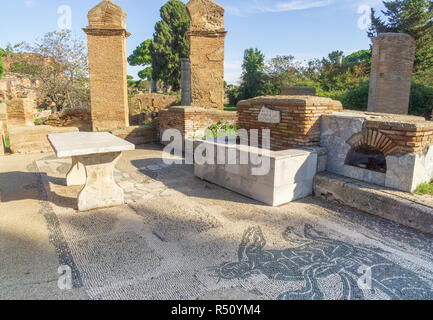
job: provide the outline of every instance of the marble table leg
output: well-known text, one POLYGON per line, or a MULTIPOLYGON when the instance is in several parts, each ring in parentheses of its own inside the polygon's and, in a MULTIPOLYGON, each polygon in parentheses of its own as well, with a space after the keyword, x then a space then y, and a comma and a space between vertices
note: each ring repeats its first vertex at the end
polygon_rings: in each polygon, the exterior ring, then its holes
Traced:
POLYGON ((114 169, 117 162, 121 156, 121 152, 95 154, 84 156, 79 156, 78 161, 84 165, 87 173, 87 180, 85 185, 78 196, 78 211, 86 211, 94 209, 115 206, 124 204, 124 192, 116 183, 114 179, 114 169))
POLYGON ((79 162, 77 157, 72 157, 72 166, 69 172, 67 173, 66 178, 66 184, 67 186, 71 186, 84 185, 86 182, 86 172, 85 168, 83 164, 79 162))

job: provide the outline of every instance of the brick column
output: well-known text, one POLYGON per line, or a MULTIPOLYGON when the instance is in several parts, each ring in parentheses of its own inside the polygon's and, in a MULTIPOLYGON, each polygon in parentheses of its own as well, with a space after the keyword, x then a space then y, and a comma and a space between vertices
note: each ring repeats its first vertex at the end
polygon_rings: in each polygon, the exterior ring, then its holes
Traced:
POLYGON ((211 0, 192 0, 186 5, 191 19, 191 26, 188 34, 190 41, 191 84, 191 105, 199 107, 223 109, 224 105, 224 55, 225 37, 227 33, 224 29, 224 8, 217 4, 211 0))
POLYGON ((368 111, 374 112, 400 114, 408 114, 409 103, 412 75, 416 46, 415 41, 410 35, 394 33, 383 33, 373 40, 373 47, 372 64, 370 80, 370 89, 368 107, 368 111))
POLYGON ((131 35, 127 32, 125 23, 126 15, 122 8, 111 1, 105 0, 91 10, 88 15, 89 25, 87 28, 83 29, 86 33, 88 38, 88 48, 90 79, 92 126, 94 131, 101 130, 124 128, 129 126, 129 113, 128 104, 126 59, 126 39, 131 35))

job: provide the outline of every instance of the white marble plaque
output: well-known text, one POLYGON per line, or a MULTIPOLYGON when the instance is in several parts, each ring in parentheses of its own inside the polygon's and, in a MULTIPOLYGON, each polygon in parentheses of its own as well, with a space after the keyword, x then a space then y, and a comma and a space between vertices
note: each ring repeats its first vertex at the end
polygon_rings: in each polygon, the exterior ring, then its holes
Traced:
POLYGON ((258 117, 258 121, 265 123, 280 123, 281 121, 281 113, 280 111, 266 105, 265 104, 262 108, 260 113, 258 117))

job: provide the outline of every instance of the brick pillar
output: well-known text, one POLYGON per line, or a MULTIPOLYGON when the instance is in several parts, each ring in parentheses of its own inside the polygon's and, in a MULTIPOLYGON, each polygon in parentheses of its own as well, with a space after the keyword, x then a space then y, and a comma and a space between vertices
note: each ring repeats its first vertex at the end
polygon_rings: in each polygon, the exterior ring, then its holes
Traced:
POLYGON ((124 128, 129 126, 129 117, 127 83, 127 73, 126 40, 129 34, 126 29, 126 15, 122 8, 111 1, 105 0, 92 9, 88 15, 89 24, 87 28, 83 29, 87 35, 88 39, 88 51, 90 78, 92 127, 94 131, 100 130, 124 128))
POLYGON ((191 25, 188 34, 190 41, 191 84, 191 105, 199 107, 223 109, 224 105, 224 55, 225 37, 227 33, 224 29, 224 8, 217 4, 211 0, 192 0, 186 5, 191 19, 191 25))
POLYGON ((383 33, 373 40, 373 47, 372 64, 370 80, 370 89, 368 107, 368 111, 374 112, 400 114, 408 114, 409 101, 412 75, 416 46, 415 41, 410 35, 394 33, 383 33))

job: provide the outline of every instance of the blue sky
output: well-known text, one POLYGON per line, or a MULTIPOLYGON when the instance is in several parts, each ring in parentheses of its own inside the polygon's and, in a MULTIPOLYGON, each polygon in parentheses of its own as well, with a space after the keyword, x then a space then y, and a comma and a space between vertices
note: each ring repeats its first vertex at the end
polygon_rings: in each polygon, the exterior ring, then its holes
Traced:
MULTIPOLYGON (((258 47, 265 55, 267 60, 277 55, 293 55, 298 61, 324 57, 333 50, 341 50, 348 54, 361 49, 369 49, 370 41, 366 35, 366 31, 359 27, 363 14, 360 10, 370 7, 382 9, 382 0, 217 0, 218 3, 226 8, 225 25, 227 32, 225 62, 225 78, 230 83, 236 83, 240 77, 243 53, 246 48, 258 47)), ((87 25, 87 12, 100 1, 94 0, 0 0, 2 4, 0 19, 0 47, 4 47, 8 42, 15 43, 23 41, 32 42, 35 38, 42 37, 44 33, 58 29, 58 21, 61 16, 58 12, 59 7, 66 5, 71 8, 72 25, 73 33, 85 36, 81 29, 87 25)), ((128 55, 143 41, 152 37, 155 23, 159 20, 159 8, 167 1, 163 0, 115 0, 127 13, 127 28, 132 35, 128 40, 128 55)), ((137 68, 129 67, 129 74, 136 76, 137 68)))

